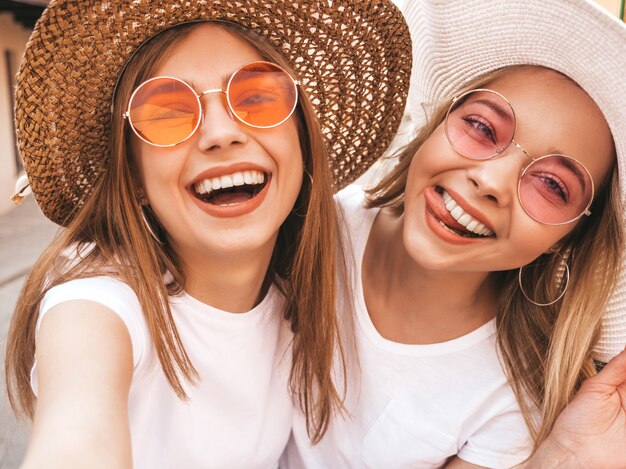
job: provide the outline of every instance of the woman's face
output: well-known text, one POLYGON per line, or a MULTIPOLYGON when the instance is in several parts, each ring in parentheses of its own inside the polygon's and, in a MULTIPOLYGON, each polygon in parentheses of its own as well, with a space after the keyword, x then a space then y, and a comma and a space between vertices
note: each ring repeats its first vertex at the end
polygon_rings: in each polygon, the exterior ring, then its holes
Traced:
MULTIPOLYGON (((210 93, 200 98, 203 114, 199 128, 189 139, 173 147, 159 148, 146 143, 133 134, 132 146, 146 199, 184 262, 214 256, 248 256, 251 262, 257 255, 269 259, 280 227, 293 207, 301 186, 303 170, 302 156, 295 116, 275 128, 257 129, 230 118, 223 93, 210 93)), ((210 89, 224 89, 230 75, 241 66, 264 59, 248 43, 231 32, 217 25, 203 24, 194 28, 170 50, 154 76, 177 77, 190 84, 198 93, 210 89)))
MULTIPOLYGON (((480 161, 463 157, 453 149, 446 136, 445 123, 440 125, 415 154, 410 167, 405 194, 404 227, 403 238, 406 249, 415 261, 426 268, 440 270, 487 272, 512 269, 525 265, 547 251, 575 227, 576 221, 558 226, 543 224, 530 217, 520 204, 517 191, 520 174, 532 160, 513 144, 496 158, 480 161), (470 234, 454 223, 460 214, 467 217, 462 221, 476 222, 470 226, 482 235, 470 234)), ((544 155, 558 153, 573 157, 587 168, 597 188, 606 178, 614 159, 613 143, 609 129, 599 109, 588 95, 574 83, 553 71, 541 69, 522 69, 511 72, 484 86, 501 94, 509 101, 516 116, 515 140, 534 158, 544 155)))

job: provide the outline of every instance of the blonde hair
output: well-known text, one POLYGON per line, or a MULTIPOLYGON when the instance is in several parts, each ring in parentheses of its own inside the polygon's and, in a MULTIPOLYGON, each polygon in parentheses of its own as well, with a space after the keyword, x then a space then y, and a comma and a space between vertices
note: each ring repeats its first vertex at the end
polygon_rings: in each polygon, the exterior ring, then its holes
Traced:
MULTIPOLYGON (((556 419, 572 398, 584 380, 596 373, 592 353, 593 346, 598 342, 602 315, 619 273, 623 255, 624 235, 621 219, 623 208, 620 202, 617 168, 614 164, 608 177, 598 190, 591 209, 592 215, 583 220, 557 245, 557 254, 545 256, 550 260, 537 269, 523 268, 522 282, 530 298, 543 298, 552 296, 562 266, 558 253, 567 259, 572 281, 561 301, 546 307, 536 306, 525 298, 518 285, 518 269, 490 274, 499 293, 497 300, 497 343, 503 365, 534 441, 535 449, 544 441, 552 429, 556 419)), ((444 120, 450 101, 436 105, 426 124, 412 141, 398 153, 398 164, 368 193, 369 207, 387 207, 397 215, 403 214, 404 194, 409 166, 416 152, 444 120)), ((476 79, 457 93, 484 87, 496 79, 515 70, 540 67, 516 66, 498 70, 476 79)))
MULTIPOLYGON (((178 398, 187 399, 181 380, 195 383, 199 377, 177 332, 168 301, 168 296, 180 292, 185 283, 185 274, 180 258, 167 242, 167 237, 154 216, 149 216, 152 228, 165 242, 157 243, 142 221, 137 195, 140 185, 134 169, 128 132, 121 114, 133 90, 142 82, 153 74, 172 46, 182 39, 198 22, 171 28, 154 37, 132 57, 121 76, 114 99, 112 124, 108 156, 109 168, 73 219, 46 250, 30 272, 19 298, 10 328, 6 353, 5 374, 10 403, 15 412, 33 416, 35 399, 30 386, 30 374, 35 352, 35 328, 41 299, 49 288, 73 279, 92 276, 99 272, 116 275, 134 289, 140 302, 163 372, 178 398), (71 268, 60 270, 57 264, 65 249, 74 245, 90 247, 71 268), (166 285, 162 277, 168 271, 174 279, 166 285)), ((333 356, 337 351, 343 367, 343 354, 340 342, 336 314, 336 264, 343 256, 333 198, 333 186, 328 163, 328 155, 317 119, 306 94, 301 92, 296 114, 305 170, 312 178, 305 177, 295 205, 299 210, 291 212, 279 230, 278 237, 264 283, 275 283, 285 296, 284 318, 290 322, 293 333, 293 358, 290 385, 307 419, 307 431, 316 443, 326 431, 333 411, 343 409, 342 400, 331 379, 333 356)), ((283 57, 262 38, 253 32, 233 23, 215 22, 244 39, 266 59, 276 63, 295 75, 283 57)))

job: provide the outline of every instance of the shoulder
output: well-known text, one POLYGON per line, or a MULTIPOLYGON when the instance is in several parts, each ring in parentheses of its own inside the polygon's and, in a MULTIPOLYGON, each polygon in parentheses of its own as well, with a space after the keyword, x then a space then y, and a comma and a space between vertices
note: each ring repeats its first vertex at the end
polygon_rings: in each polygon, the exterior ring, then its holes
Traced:
POLYGON ((362 238, 366 239, 372 226, 374 220, 380 209, 366 207, 367 200, 365 191, 360 185, 352 184, 343 189, 335 195, 341 227, 343 232, 348 234, 352 242, 359 245, 363 242, 362 238))
POLYGON ((79 300, 92 302, 104 306, 119 316, 130 329, 139 328, 138 319, 143 317, 141 305, 136 294, 131 287, 119 279, 109 276, 96 276, 71 280, 52 287, 45 293, 40 306, 40 316, 38 322, 38 327, 48 311, 62 303, 79 300))
POLYGON ((364 189, 359 185, 355 184, 351 184, 340 191, 336 193, 334 197, 337 204, 339 206, 346 212, 351 212, 361 210, 367 210, 365 206, 366 200, 366 195, 364 189))
POLYGON ((62 283, 51 288, 45 293, 40 306, 36 330, 38 334, 45 317, 53 310, 58 311, 61 305, 75 304, 79 302, 83 306, 80 310, 85 317, 92 310, 103 311, 117 316, 125 326, 131 339, 134 365, 138 364, 145 348, 148 332, 143 313, 142 307, 136 294, 128 284, 116 278, 109 276, 98 276, 72 280, 62 283))
POLYGON ((121 280, 111 276, 95 276, 71 280, 57 285, 49 289, 45 294, 42 302, 41 311, 49 309, 64 301, 73 300, 88 300, 103 304, 116 312, 129 311, 135 309, 142 309, 137 296, 131 287, 121 280))

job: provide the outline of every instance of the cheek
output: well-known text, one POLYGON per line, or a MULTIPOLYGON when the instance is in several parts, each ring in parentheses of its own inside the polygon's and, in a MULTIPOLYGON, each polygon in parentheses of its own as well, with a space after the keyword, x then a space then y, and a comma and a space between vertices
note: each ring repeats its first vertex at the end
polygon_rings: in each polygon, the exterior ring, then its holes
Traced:
POLYGON ((290 196, 289 199, 295 200, 300 190, 302 182, 304 168, 302 151, 298 134, 296 121, 291 119, 280 127, 280 133, 275 136, 268 143, 272 146, 268 148, 270 154, 274 157, 282 185, 288 192, 290 196))
POLYGON ((134 136, 130 140, 130 144, 129 153, 127 156, 129 159, 129 163, 131 167, 134 172, 134 176, 137 183, 139 183, 142 188, 145 186, 145 165, 144 163, 145 159, 142 151, 143 149, 139 139, 134 136))
POLYGON ((146 190, 148 185, 149 186, 161 171, 159 169, 159 164, 163 162, 158 160, 160 155, 154 153, 156 148, 150 146, 133 135, 131 142, 131 148, 132 154, 128 156, 133 159, 132 160, 136 169, 138 179, 141 183, 142 187, 146 190))
POLYGON ((178 177, 181 173, 179 166, 181 158, 177 157, 175 150, 171 149, 163 149, 151 147, 146 143, 133 141, 132 147, 134 166, 137 172, 137 180, 149 202, 153 206, 158 204, 159 199, 172 197, 166 193, 177 188, 178 177))
POLYGON ((440 169, 433 165, 431 160, 428 156, 427 150, 423 145, 414 155, 408 169, 405 191, 405 202, 415 197, 423 191, 430 183, 431 178, 435 175, 440 172, 440 169))
POLYGON ((573 227, 564 227, 542 226, 536 227, 524 226, 520 226, 512 228, 512 233, 509 239, 510 246, 503 255, 504 259, 510 262, 512 268, 516 268, 527 264, 531 262, 542 254, 558 247, 558 243, 572 231, 573 227))
POLYGON ((414 181, 425 180, 449 168, 456 161, 456 156, 447 141, 443 127, 440 125, 426 141, 421 146, 414 155, 409 168, 407 187, 414 181))
POLYGON ((291 154, 285 156, 282 166, 281 174, 282 176, 282 184, 283 190, 281 196, 282 201, 284 201, 284 205, 288 206, 289 210, 293 207, 300 192, 303 182, 303 177, 309 177, 304 175, 304 167, 302 159, 302 155, 298 144, 296 147, 292 148, 291 154))

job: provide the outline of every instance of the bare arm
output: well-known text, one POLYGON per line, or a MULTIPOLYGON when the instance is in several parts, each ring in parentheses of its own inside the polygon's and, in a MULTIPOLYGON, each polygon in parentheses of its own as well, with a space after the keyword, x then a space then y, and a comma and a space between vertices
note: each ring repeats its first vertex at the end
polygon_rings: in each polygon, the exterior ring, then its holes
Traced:
POLYGON ((611 361, 599 374, 585 381, 576 396, 558 418, 549 437, 540 447, 537 452, 528 462, 527 469, 555 468, 559 467, 578 468, 600 467, 606 469, 626 467, 626 349, 611 361))
POLYGON ((89 301, 70 301, 52 308, 43 319, 37 339, 36 355, 38 378, 38 395, 32 433, 23 468, 128 468, 132 467, 130 432, 128 420, 128 397, 133 370, 132 346, 128 331, 122 320, 105 306, 89 301))

